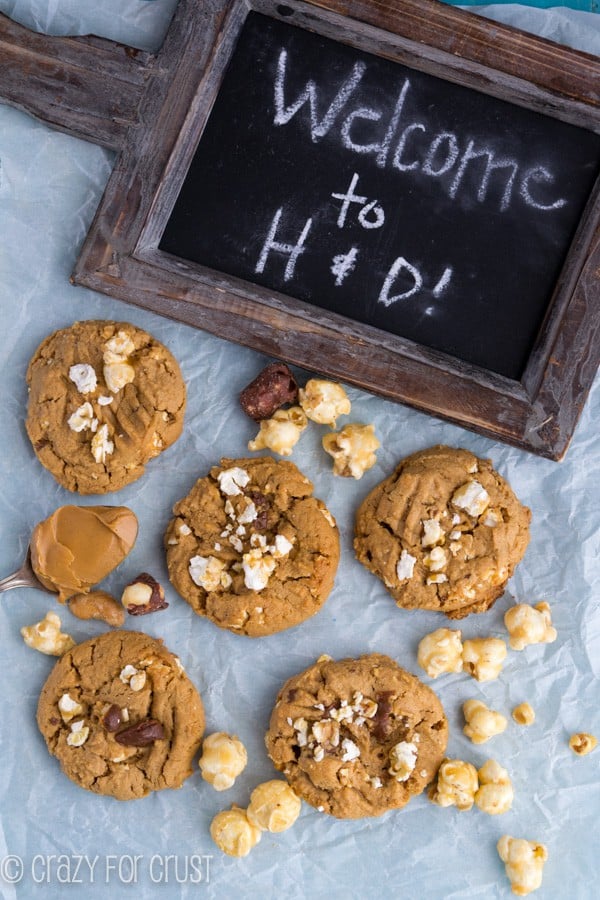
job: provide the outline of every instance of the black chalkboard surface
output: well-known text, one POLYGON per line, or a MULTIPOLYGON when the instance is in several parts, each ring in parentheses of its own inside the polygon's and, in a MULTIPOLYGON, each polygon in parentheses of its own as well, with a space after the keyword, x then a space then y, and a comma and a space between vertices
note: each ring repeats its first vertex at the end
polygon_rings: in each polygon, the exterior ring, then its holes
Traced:
POLYGON ((247 17, 211 113, 163 235, 159 249, 371 325, 515 380, 521 376, 585 205, 600 170, 600 135, 333 41, 252 11, 247 17))

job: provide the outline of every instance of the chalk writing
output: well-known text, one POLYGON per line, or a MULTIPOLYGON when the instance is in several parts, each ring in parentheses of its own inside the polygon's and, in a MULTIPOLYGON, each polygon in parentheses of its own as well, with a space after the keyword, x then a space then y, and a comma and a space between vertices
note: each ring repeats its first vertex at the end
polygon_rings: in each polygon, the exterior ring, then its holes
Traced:
MULTIPOLYGON (((545 212, 561 209, 567 202, 566 198, 535 195, 532 191, 534 185, 552 185, 555 177, 546 167, 539 165, 523 170, 517 159, 497 153, 492 147, 447 130, 433 134, 425 121, 403 121, 407 99, 412 88, 411 80, 406 77, 391 109, 360 105, 353 109, 347 109, 350 102, 361 98, 357 94, 367 69, 366 62, 356 62, 347 77, 343 80, 324 114, 319 116, 321 87, 311 78, 295 99, 288 104, 285 99, 289 60, 287 50, 280 49, 274 84, 274 126, 287 126, 307 105, 309 112, 310 137, 313 142, 321 140, 331 132, 339 121, 339 137, 342 147, 351 153, 374 156, 377 167, 383 168, 389 165, 401 174, 417 173, 439 180, 440 188, 453 200, 472 190, 478 202, 496 204, 501 212, 507 211, 516 197, 529 207, 545 212), (365 122, 383 126, 380 140, 361 143, 355 125, 365 122)), ((360 198, 352 196, 352 185, 340 214, 342 221, 350 203, 360 202, 360 198)), ((379 223, 367 227, 381 227, 379 223)), ((413 98, 413 106, 419 101, 413 98)))

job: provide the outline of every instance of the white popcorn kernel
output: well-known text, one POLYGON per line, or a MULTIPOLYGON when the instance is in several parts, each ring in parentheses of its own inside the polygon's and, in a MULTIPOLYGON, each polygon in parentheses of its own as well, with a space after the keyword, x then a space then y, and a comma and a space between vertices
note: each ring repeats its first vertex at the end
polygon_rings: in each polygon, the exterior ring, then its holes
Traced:
POLYGON ((110 405, 113 401, 114 398, 112 396, 100 395, 97 399, 98 404, 101 406, 105 406, 110 405))
POLYGON ((464 484, 455 491, 452 497, 452 503, 459 508, 464 509, 469 515, 477 518, 485 512, 490 502, 490 496, 483 486, 477 481, 473 480, 464 484))
POLYGON ((104 344, 104 362, 117 362, 127 358, 135 352, 135 346, 130 336, 125 331, 121 330, 104 344))
POLYGON ((477 771, 473 765, 459 759, 444 759, 441 764, 437 774, 437 779, 430 789, 428 795, 430 800, 440 806, 444 807, 455 806, 462 811, 471 809, 474 803, 476 793, 479 787, 477 771))
POLYGON ((63 722, 67 723, 76 716, 83 714, 83 708, 80 703, 72 698, 68 693, 64 693, 58 701, 58 706, 63 722))
POLYGON ((191 534, 192 532, 191 528, 184 522, 182 522, 178 527, 178 533, 183 536, 187 536, 191 534))
POLYGON ((454 530, 450 532, 449 537, 451 541, 453 541, 457 542, 461 540, 462 536, 462 532, 459 530, 454 530))
POLYGON ((243 553, 243 549, 244 549, 242 540, 236 535, 231 535, 229 538, 229 542, 235 550, 239 553, 243 553))
POLYGON ((259 431, 255 439, 249 442, 247 446, 250 451, 255 451, 263 449, 268 449, 282 456, 289 456, 307 425, 307 420, 306 416, 300 407, 295 406, 288 409, 280 409, 275 412, 272 417, 261 421, 259 431))
POLYGON ((75 643, 71 636, 60 631, 61 623, 59 616, 49 611, 41 621, 30 626, 21 627, 21 634, 26 645, 47 655, 60 656, 73 647, 75 643))
POLYGON ((342 762, 351 761, 360 757, 360 749, 354 742, 346 738, 342 740, 342 758, 341 756, 342 762))
POLYGON ((396 574, 399 581, 406 580, 412 578, 416 561, 416 557, 412 556, 406 549, 403 549, 396 567, 396 574))
POLYGON ((466 724, 463 729, 464 734, 475 744, 480 744, 503 732, 507 726, 507 719, 499 713, 490 709, 481 701, 473 699, 466 701, 463 705, 463 712, 466 724))
POLYGON ((262 830, 250 823, 244 810, 233 806, 232 809, 219 812, 213 819, 210 826, 210 834, 217 847, 229 856, 238 857, 245 857, 256 844, 261 840, 262 830))
POLYGON ((511 884, 512 892, 519 896, 525 896, 541 887, 543 872, 543 866, 548 857, 547 849, 544 844, 524 839, 517 839, 504 834, 497 843, 497 850, 501 860, 505 865, 506 874, 511 884))
POLYGON ((87 741, 89 734, 89 727, 85 725, 84 720, 80 720, 72 723, 70 727, 70 732, 67 736, 66 741, 69 746, 76 747, 80 747, 87 741))
POLYGON ((203 779, 209 783, 218 791, 229 789, 247 765, 247 752, 242 742, 235 736, 231 736, 222 732, 216 732, 206 737, 202 746, 202 754, 199 760, 199 765, 203 779))
POLYGON ((333 474, 344 477, 352 477, 357 480, 376 463, 376 452, 381 445, 374 432, 374 426, 357 423, 345 425, 341 431, 328 433, 322 438, 322 445, 324 449, 333 459, 333 474))
POLYGON ((535 712, 529 703, 523 702, 515 707, 512 711, 512 717, 517 724, 524 726, 530 726, 535 720, 535 712))
POLYGON ((329 719, 324 720, 313 723, 311 733, 314 740, 324 748, 330 749, 339 746, 340 736, 339 722, 329 719))
POLYGON ((123 361, 118 362, 112 362, 104 365, 103 370, 104 380, 109 390, 114 394, 118 393, 124 387, 135 380, 135 370, 130 363, 123 361))
POLYGON ((568 743, 571 750, 579 756, 584 756, 591 752, 596 748, 598 741, 594 735, 587 733, 576 733, 571 736, 568 743))
POLYGON ((244 510, 238 515, 237 519, 238 523, 242 526, 246 524, 249 524, 255 520, 258 516, 258 512, 254 503, 250 501, 244 510))
POLYGON ((541 643, 550 643, 555 641, 557 637, 556 629, 552 627, 550 608, 547 603, 542 602, 532 606, 525 604, 518 604, 511 608, 505 613, 504 622, 509 634, 509 646, 515 650, 521 650, 529 645, 541 643))
POLYGON ((248 820, 254 825, 262 830, 277 833, 285 831, 295 823, 301 811, 301 801, 294 792, 287 782, 275 779, 258 785, 252 792, 247 811, 248 820))
POLYGON ((336 421, 339 416, 349 414, 351 408, 351 404, 342 385, 338 383, 320 379, 310 379, 303 388, 299 388, 299 402, 307 417, 316 423, 336 427, 336 421))
POLYGON ((277 558, 283 557, 288 555, 294 546, 291 541, 281 534, 276 534, 274 541, 274 547, 270 552, 277 558))
POLYGON ((419 643, 417 658, 419 664, 431 678, 435 678, 442 674, 462 672, 463 662, 462 658, 463 646, 461 639, 461 631, 441 628, 425 636, 419 643))
POLYGON ((95 417, 92 405, 88 401, 73 412, 67 421, 68 427, 74 432, 79 433, 85 430, 89 429, 93 432, 97 431, 98 421, 95 417))
POLYGON ((97 383, 97 377, 94 368, 88 364, 77 364, 70 367, 69 372, 69 378, 75 385, 78 391, 83 394, 91 393, 96 389, 97 383))
MULTIPOLYGON (((220 472, 217 478, 219 484, 219 488, 222 493, 227 496, 237 496, 242 494, 242 490, 250 481, 250 476, 247 471, 240 467, 233 467, 220 472)), ((233 513, 233 506, 231 508, 233 513)))
POLYGON ((480 523, 488 527, 492 528, 496 527, 503 521, 502 516, 499 510, 493 509, 488 509, 483 517, 481 518, 480 523))
POLYGON ((489 681, 498 677, 507 654, 506 644, 503 640, 495 638, 465 639, 463 646, 463 669, 479 681, 489 681))
POLYGON ((444 573, 438 573, 427 576, 426 581, 426 585, 439 584, 444 583, 448 581, 447 575, 444 573))
POLYGON ((142 671, 135 674, 129 679, 129 684, 131 691, 138 692, 142 690, 146 683, 147 678, 146 673, 142 671))
POLYGON ((439 572, 447 565, 447 553, 441 546, 436 546, 423 558, 424 565, 432 572, 439 572))
POLYGON ((319 505, 319 510, 326 520, 331 527, 334 528, 336 527, 336 521, 327 508, 322 505, 319 505))
POLYGON ((108 424, 102 424, 98 429, 91 442, 91 449, 95 462, 99 464, 104 464, 107 456, 114 452, 114 443, 109 439, 108 428, 108 424))
POLYGON ((296 741, 299 747, 307 746, 308 742, 308 723, 305 718, 301 717, 292 722, 292 726, 296 734, 296 741))
POLYGON ((423 529, 423 534, 421 540, 421 544, 423 548, 429 547, 433 547, 438 544, 443 543, 445 539, 445 533, 436 519, 428 519, 422 521, 423 529))
POLYGON ((270 555, 263 555, 259 548, 255 548, 244 554, 242 558, 242 563, 244 575, 244 582, 247 588, 251 590, 262 591, 267 585, 270 577, 276 566, 275 560, 270 555))
POLYGON ((133 665, 127 664, 121 671, 119 675, 120 680, 125 684, 129 684, 131 678, 137 674, 138 674, 138 671, 133 665))
POLYGON ((390 765, 388 771, 396 781, 401 782, 408 780, 415 767, 417 759, 417 746, 411 742, 401 741, 394 746, 390 751, 389 758, 390 765))
POLYGON ((195 584, 207 591, 213 591, 224 585, 223 580, 226 575, 227 564, 214 556, 204 557, 197 555, 190 559, 188 567, 189 574, 195 584))
POLYGON ((475 804, 484 812, 490 815, 503 814, 511 809, 514 794, 511 781, 507 771, 494 760, 490 758, 478 771, 478 775, 480 786, 475 795, 475 804))

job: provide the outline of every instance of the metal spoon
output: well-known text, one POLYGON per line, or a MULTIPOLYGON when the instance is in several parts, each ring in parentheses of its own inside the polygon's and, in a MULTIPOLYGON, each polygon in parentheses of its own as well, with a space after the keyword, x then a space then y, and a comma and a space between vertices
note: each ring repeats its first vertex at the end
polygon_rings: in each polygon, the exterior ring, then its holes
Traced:
POLYGON ((0 580, 0 593, 14 588, 29 587, 41 590, 50 593, 54 593, 44 586, 39 580, 32 569, 31 562, 31 554, 29 548, 26 558, 20 569, 0 580))

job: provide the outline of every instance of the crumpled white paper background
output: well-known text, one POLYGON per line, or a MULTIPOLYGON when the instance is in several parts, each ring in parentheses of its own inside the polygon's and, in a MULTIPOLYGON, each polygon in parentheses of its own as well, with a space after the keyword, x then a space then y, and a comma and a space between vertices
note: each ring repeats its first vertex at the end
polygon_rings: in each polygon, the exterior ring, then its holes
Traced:
MULTIPOLYGON (((339 521, 343 552, 335 587, 321 613, 298 628, 259 641, 233 635, 197 618, 168 585, 161 540, 173 504, 221 455, 242 456, 256 428, 238 409, 237 394, 268 361, 257 353, 69 284, 68 278, 114 160, 107 151, 53 131, 19 111, 0 105, 0 298, 2 322, 0 413, 0 574, 12 572, 24 557, 31 528, 60 505, 79 500, 59 487, 35 459, 24 430, 27 396, 24 375, 29 358, 45 335, 80 318, 101 317, 128 320, 153 332, 179 359, 188 387, 189 403, 184 434, 176 445, 152 463, 143 479, 104 500, 133 507, 142 525, 136 548, 103 586, 119 595, 123 585, 140 571, 151 571, 167 588, 169 610, 127 624, 161 637, 179 655, 205 700, 208 729, 236 732, 248 748, 249 766, 232 789, 219 795, 196 774, 178 792, 164 792, 127 804, 85 793, 64 777, 47 751, 35 723, 37 695, 54 661, 25 647, 18 630, 58 607, 50 596, 31 590, 12 591, 0 598, 0 619, 3 702, 0 729, 0 894, 3 898, 106 897, 380 897, 461 900, 510 897, 510 888, 494 846, 502 833, 544 841, 550 850, 540 897, 596 898, 599 871, 597 834, 600 750, 580 760, 567 748, 568 735, 579 730, 600 734, 598 677, 600 668, 599 554, 600 390, 593 389, 567 457, 560 465, 535 457, 350 387, 353 421, 373 422, 382 444, 377 464, 359 483, 332 477, 316 424, 306 431, 293 456, 339 521), (492 756, 509 769, 515 789, 514 809, 500 817, 435 807, 422 795, 402 811, 371 820, 339 822, 305 806, 295 827, 282 835, 266 835, 247 859, 233 860, 218 853, 207 832, 213 814, 234 802, 244 807, 254 785, 275 775, 262 744, 270 710, 281 683, 325 652, 337 657, 378 650, 389 654, 417 675, 416 648, 421 636, 446 622, 432 613, 399 611, 381 584, 355 561, 352 550, 353 513, 364 496, 406 454, 439 442, 466 447, 491 460, 533 511, 532 542, 505 595, 489 613, 462 622, 463 636, 505 635, 502 615, 511 602, 549 600, 559 637, 555 643, 510 653, 500 679, 481 685, 465 675, 444 676, 433 683, 447 711, 451 729, 448 753, 480 764, 492 756), (512 724, 490 743, 476 748, 462 735, 461 703, 472 696, 507 714, 519 701, 528 700, 538 712, 535 724, 527 729, 512 724)), ((149 49, 158 48, 176 0, 0 0, 0 10, 32 27, 53 32, 96 33, 149 49)), ((600 18, 563 9, 540 11, 512 5, 482 8, 484 13, 600 55, 600 18)), ((102 624, 80 622, 61 610, 64 628, 79 641, 104 630, 102 624)), ((90 496, 80 503, 103 502, 90 496)))

